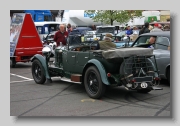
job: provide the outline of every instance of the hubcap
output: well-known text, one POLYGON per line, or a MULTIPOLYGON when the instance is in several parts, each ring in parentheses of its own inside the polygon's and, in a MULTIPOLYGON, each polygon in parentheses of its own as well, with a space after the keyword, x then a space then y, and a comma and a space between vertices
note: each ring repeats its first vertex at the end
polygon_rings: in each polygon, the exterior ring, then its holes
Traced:
POLYGON ((90 87, 93 83, 93 81, 90 81, 90 87))
POLYGON ((36 68, 35 73, 36 75, 38 71, 38 70, 36 68))

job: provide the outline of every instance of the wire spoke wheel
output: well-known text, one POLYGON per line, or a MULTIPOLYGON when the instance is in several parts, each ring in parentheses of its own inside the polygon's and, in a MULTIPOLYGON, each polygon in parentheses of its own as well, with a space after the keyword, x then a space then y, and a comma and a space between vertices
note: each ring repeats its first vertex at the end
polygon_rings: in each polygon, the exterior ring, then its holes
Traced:
POLYGON ((106 85, 102 83, 101 77, 99 73, 99 72, 95 66, 90 66, 86 71, 85 73, 84 82, 85 87, 86 91, 89 96, 89 97, 97 99, 101 98, 104 94, 106 89, 106 85))
POLYGON ((43 67, 40 62, 39 60, 34 60, 32 64, 32 75, 34 79, 37 84, 45 84, 43 83, 47 80, 46 79, 43 73, 43 67))
POLYGON ((97 78, 94 72, 92 71, 91 71, 88 76, 88 83, 87 81, 89 89, 91 92, 91 93, 95 94, 99 91, 98 90, 99 87, 97 78))

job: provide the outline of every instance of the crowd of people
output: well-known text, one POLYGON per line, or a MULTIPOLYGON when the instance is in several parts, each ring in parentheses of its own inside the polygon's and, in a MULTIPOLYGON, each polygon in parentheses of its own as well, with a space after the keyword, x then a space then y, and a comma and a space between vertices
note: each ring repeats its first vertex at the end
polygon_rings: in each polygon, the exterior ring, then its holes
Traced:
MULTIPOLYGON (((58 32, 55 33, 54 37, 54 41, 55 41, 57 46, 61 45, 64 46, 66 45, 66 42, 68 37, 75 28, 76 30, 76 26, 72 25, 69 23, 68 22, 67 26, 64 24, 59 25, 58 32)), ((96 30, 96 26, 94 25, 92 25, 92 30, 96 30)))
MULTIPOLYGON (((139 27, 133 27, 133 28, 129 26, 125 27, 126 33, 127 36, 133 36, 131 35, 137 36, 135 37, 136 39, 138 35, 144 34, 144 33, 164 31, 170 30, 170 26, 166 25, 163 27, 162 25, 158 24, 158 22, 153 25, 155 26, 150 25, 147 21, 142 27, 143 28, 139 27), (139 30, 139 34, 134 35, 133 31, 137 31, 135 30, 139 30)), ((56 33, 54 37, 54 41, 55 41, 57 46, 62 45, 62 46, 66 45, 68 35, 76 28, 75 26, 71 26, 70 22, 69 25, 68 23, 66 28, 66 25, 62 24, 59 27, 59 31, 57 32, 56 33)), ((111 40, 112 36, 109 34, 108 33, 105 37, 104 43, 102 42, 98 43, 97 49, 100 49, 100 47, 105 48, 110 48, 116 46, 111 44, 109 46, 109 42, 108 45, 107 42, 108 42, 111 40), (105 42, 106 44, 104 44, 105 42)), ((92 28, 93 30, 96 29, 95 25, 92 25, 92 28)), ((154 41, 154 40, 153 36, 150 40, 154 41)))
POLYGON ((150 25, 147 21, 142 27, 138 27, 134 26, 133 28, 129 26, 125 27, 124 30, 126 30, 126 35, 128 35, 128 36, 133 34, 133 30, 139 30, 139 35, 146 33, 160 31, 169 31, 170 30, 170 26, 168 25, 164 25, 163 27, 160 23, 159 25, 158 22, 153 25, 155 26, 150 25))

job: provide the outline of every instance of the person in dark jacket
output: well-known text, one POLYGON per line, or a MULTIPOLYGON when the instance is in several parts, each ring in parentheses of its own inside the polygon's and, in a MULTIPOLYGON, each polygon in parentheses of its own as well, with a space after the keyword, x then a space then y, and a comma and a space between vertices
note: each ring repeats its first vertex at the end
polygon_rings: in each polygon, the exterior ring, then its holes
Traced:
POLYGON ((139 35, 146 33, 149 33, 150 32, 149 28, 149 24, 150 23, 146 22, 143 28, 140 30, 139 35))
POLYGON ((60 46, 60 43, 61 41, 63 46, 66 45, 67 37, 68 37, 68 33, 69 32, 65 31, 65 27, 62 23, 59 27, 59 31, 56 32, 54 38, 55 43, 56 42, 57 47, 60 46))

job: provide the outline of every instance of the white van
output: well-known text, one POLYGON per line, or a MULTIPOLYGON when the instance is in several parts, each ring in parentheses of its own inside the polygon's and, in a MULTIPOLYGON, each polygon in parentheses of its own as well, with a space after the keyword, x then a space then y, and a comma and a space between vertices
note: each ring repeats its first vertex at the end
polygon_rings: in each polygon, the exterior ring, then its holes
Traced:
POLYGON ((52 32, 54 31, 58 31, 60 23, 58 22, 34 22, 38 32, 40 36, 41 40, 43 40, 43 37, 47 37, 45 36, 52 32))

